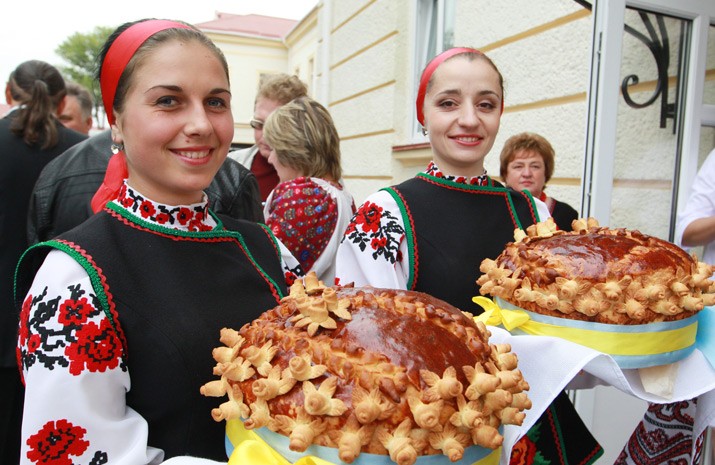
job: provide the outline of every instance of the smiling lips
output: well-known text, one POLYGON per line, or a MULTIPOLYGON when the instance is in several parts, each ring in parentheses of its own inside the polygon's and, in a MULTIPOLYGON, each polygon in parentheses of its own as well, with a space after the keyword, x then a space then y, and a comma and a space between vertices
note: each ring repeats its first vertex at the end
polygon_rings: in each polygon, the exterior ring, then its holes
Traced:
POLYGON ((475 136, 453 136, 452 139, 461 144, 471 145, 475 145, 481 142, 483 138, 475 136))
POLYGON ((186 158, 193 159, 200 159, 205 158, 209 156, 212 150, 208 149, 206 150, 187 151, 183 151, 175 150, 174 152, 179 155, 186 158))

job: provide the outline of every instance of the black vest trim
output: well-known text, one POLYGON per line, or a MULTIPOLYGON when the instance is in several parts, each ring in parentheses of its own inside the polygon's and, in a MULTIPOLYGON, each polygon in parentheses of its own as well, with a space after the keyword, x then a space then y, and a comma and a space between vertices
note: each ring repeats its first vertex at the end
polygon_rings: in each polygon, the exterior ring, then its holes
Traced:
POLYGON ((402 218, 408 219, 409 223, 405 222, 404 227, 410 266, 408 279, 406 285, 407 290, 414 290, 414 285, 417 279, 419 258, 416 241, 414 239, 414 221, 409 208, 401 193, 396 190, 392 187, 381 189, 391 195, 396 202, 401 212, 402 218))
POLYGON ((20 301, 29 289, 31 283, 21 281, 22 277, 28 275, 20 271, 22 266, 31 266, 28 259, 31 255, 43 261, 51 249, 57 249, 67 254, 75 260, 87 273, 93 288, 105 314, 121 342, 124 358, 128 357, 126 338, 122 329, 118 322, 118 317, 111 293, 108 288, 106 278, 89 254, 76 244, 59 239, 36 244, 27 249, 20 259, 16 270, 15 291, 16 306, 21 306, 20 301))
MULTIPOLYGON (((231 240, 237 241, 243 253, 247 256, 254 267, 268 284, 277 302, 285 296, 279 285, 275 281, 256 261, 246 244, 242 235, 237 231, 227 230, 219 217, 209 210, 209 212, 217 223, 217 227, 212 231, 194 232, 179 230, 160 226, 132 215, 122 207, 109 202, 105 207, 105 211, 128 226, 140 230, 148 230, 158 235, 170 238, 177 241, 220 242, 231 240)), ((259 224, 268 235, 277 252, 278 248, 275 237, 263 225, 259 224)), ((277 257, 280 261, 280 253, 277 257)))
MULTIPOLYGON (((519 192, 495 185, 490 176, 487 181, 489 186, 476 186, 458 183, 442 178, 435 177, 424 173, 420 173, 414 178, 454 190, 466 192, 476 192, 500 195, 504 195, 509 207, 510 214, 515 227, 523 229, 522 223, 516 213, 512 195, 522 195, 527 199, 531 214, 538 223, 539 217, 533 197, 528 191, 519 192)), ((395 186, 381 189, 392 196, 401 212, 403 218, 407 219, 404 225, 410 266, 408 279, 406 285, 407 289, 415 290, 419 275, 419 253, 414 233, 415 229, 414 220, 409 207, 402 194, 395 186)))

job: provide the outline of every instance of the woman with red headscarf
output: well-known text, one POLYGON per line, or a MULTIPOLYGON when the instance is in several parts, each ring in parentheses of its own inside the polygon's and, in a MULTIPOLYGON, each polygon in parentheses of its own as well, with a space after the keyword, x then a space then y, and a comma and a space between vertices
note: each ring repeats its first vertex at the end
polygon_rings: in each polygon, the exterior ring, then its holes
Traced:
MULTIPOLYGON (((515 228, 524 229, 549 215, 546 205, 535 199, 527 192, 518 192, 505 187, 486 173, 484 162, 496 139, 504 104, 503 78, 491 59, 477 50, 469 48, 452 48, 435 57, 424 70, 420 81, 416 105, 417 117, 429 139, 432 151, 432 159, 425 171, 398 185, 386 188, 368 197, 352 220, 338 250, 336 279, 343 284, 414 290, 433 295, 465 311, 478 315, 483 310, 471 300, 480 294, 476 282, 480 275, 479 265, 486 258, 495 258, 514 237, 515 228)), ((543 463, 590 463, 602 454, 602 449, 584 426, 567 397, 562 393, 532 429, 512 448, 511 463, 516 464, 543 463)))
POLYGON ((224 426, 210 418, 214 402, 199 393, 215 363, 211 354, 223 325, 241 326, 275 305, 287 291, 287 282, 300 270, 298 263, 265 226, 215 215, 209 208, 204 190, 226 158, 234 132, 228 69, 223 53, 202 33, 186 23, 162 20, 144 20, 120 26, 109 38, 100 55, 99 81, 116 151, 103 184, 92 203, 98 212, 83 224, 56 239, 30 248, 21 260, 16 277, 16 302, 21 308, 18 356, 27 389, 22 436, 22 463, 153 464, 172 457, 191 456, 225 461, 224 426))

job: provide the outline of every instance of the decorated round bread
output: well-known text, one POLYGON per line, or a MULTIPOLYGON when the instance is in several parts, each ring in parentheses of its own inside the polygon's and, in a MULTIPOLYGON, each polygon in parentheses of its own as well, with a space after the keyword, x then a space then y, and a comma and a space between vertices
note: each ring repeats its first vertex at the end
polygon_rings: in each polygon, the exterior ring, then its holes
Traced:
POLYGON ((444 454, 452 461, 460 460, 466 448, 473 446, 495 449, 502 445, 501 424, 521 424, 531 404, 525 391, 530 388, 517 367, 517 358, 508 344, 489 344, 489 330, 481 323, 475 323, 472 316, 428 295, 410 291, 346 287, 327 287, 311 273, 303 280, 296 281, 281 304, 239 330, 223 328, 220 338, 222 346, 215 349, 213 355, 217 363, 213 373, 221 378, 209 382, 200 389, 203 395, 229 398, 211 412, 216 421, 241 419, 247 429, 265 427, 288 438, 291 451, 301 452, 314 445, 337 449, 341 461, 351 463, 362 453, 382 455, 401 465, 412 465, 422 456, 444 454))
POLYGON ((574 220, 574 232, 557 231, 552 220, 529 227, 525 233, 519 229, 515 233, 515 238, 495 260, 485 259, 479 267, 483 274, 477 281, 481 294, 498 297, 520 308, 546 315, 609 324, 640 324, 685 319, 715 302, 715 285, 711 279, 713 267, 698 260, 672 243, 633 230, 601 228, 594 218, 574 220))

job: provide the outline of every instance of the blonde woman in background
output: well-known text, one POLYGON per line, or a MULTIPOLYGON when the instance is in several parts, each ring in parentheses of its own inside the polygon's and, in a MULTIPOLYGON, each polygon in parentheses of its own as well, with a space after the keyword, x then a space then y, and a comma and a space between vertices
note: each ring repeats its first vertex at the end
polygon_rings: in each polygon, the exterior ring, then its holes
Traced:
POLYGON ((267 119, 264 129, 264 137, 271 149, 268 160, 275 168, 280 179, 279 183, 267 198, 264 210, 265 220, 273 232, 288 248, 298 260, 305 272, 315 271, 319 278, 327 284, 333 284, 335 273, 335 256, 342 236, 355 210, 353 198, 341 183, 342 172, 340 160, 339 137, 329 112, 319 103, 308 97, 300 97, 274 111, 267 119))

